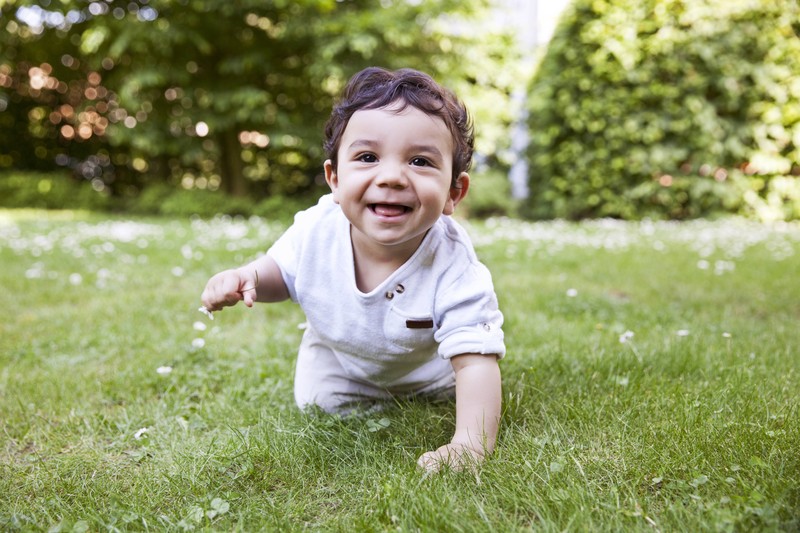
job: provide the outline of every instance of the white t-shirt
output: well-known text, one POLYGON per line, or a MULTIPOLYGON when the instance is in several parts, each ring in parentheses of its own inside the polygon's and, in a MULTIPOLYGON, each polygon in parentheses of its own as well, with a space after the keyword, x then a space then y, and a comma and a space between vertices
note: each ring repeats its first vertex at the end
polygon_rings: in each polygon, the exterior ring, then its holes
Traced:
POLYGON ((279 266, 291 299, 299 303, 306 314, 308 325, 334 354, 352 379, 392 390, 403 390, 441 379, 453 372, 448 358, 468 353, 505 355, 501 316, 489 271, 477 258, 470 240, 464 229, 449 216, 442 216, 430 230, 413 256, 371 292, 363 293, 356 286, 349 222, 330 194, 326 195, 313 207, 296 215, 294 223, 269 249, 268 254, 279 266))

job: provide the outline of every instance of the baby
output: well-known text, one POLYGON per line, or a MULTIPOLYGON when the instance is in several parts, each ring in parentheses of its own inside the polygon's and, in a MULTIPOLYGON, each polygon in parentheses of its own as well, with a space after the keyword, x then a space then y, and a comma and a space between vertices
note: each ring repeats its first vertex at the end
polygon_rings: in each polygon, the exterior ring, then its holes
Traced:
POLYGON ((418 465, 431 472, 447 465, 457 469, 482 461, 495 447, 501 408, 501 380, 498 360, 505 355, 502 320, 489 271, 478 260, 466 231, 450 216, 469 190, 473 140, 472 122, 462 102, 426 74, 410 69, 391 71, 373 67, 359 72, 349 81, 326 126, 324 174, 331 191, 313 207, 296 215, 294 223, 264 255, 245 266, 217 273, 208 282, 200 298, 210 312, 241 302, 250 307, 256 302, 296 301, 303 308, 308 324, 298 351, 294 390, 298 407, 317 406, 328 412, 341 413, 398 397, 456 397, 455 431, 451 441, 419 457, 418 465))

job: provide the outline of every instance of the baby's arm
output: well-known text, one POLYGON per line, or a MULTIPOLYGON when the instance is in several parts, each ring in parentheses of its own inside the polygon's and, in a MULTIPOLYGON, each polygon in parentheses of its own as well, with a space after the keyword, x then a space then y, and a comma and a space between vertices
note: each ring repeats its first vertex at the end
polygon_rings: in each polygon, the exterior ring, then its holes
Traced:
POLYGON ((277 263, 270 256, 264 255, 242 267, 223 271, 210 278, 201 296, 202 304, 210 311, 218 311, 225 307, 234 305, 240 301, 244 301, 245 305, 251 308, 254 302, 274 302, 286 300, 289 294, 277 263))
POLYGON ((440 447, 436 450, 427 452, 419 458, 418 464, 427 471, 436 471, 446 464, 458 470, 466 465, 479 463, 493 450, 498 431, 501 407, 501 383, 499 366, 494 355, 464 354, 451 358, 456 377, 456 427, 454 435, 450 443, 440 447))

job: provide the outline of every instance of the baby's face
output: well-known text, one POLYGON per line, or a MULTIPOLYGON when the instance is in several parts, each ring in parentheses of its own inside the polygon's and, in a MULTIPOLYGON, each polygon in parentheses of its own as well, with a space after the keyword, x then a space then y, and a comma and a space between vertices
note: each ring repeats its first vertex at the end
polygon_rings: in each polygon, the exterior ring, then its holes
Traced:
POLYGON ((382 247, 384 251, 395 250, 400 253, 416 250, 427 231, 442 214, 452 214, 456 205, 464 196, 469 184, 469 176, 464 172, 459 178, 460 188, 451 188, 452 176, 453 140, 444 122, 411 106, 398 113, 395 107, 358 111, 352 115, 342 137, 338 154, 338 168, 334 169, 328 160, 325 164, 326 178, 339 204, 353 227, 353 244, 382 247))

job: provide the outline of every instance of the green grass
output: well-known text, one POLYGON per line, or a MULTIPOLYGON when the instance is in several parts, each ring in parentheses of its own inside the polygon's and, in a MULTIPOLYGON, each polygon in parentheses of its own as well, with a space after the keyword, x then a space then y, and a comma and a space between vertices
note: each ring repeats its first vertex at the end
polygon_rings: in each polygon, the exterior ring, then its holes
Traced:
POLYGON ((299 414, 292 402, 292 372, 303 314, 291 303, 227 309, 212 322, 197 312, 200 291, 211 273, 256 257, 280 234, 283 226, 258 219, 195 221, 111 218, 79 212, 0 211, 0 419, 0 531, 186 530, 467 531, 790 531, 800 529, 800 369, 800 225, 768 227, 735 219, 681 224, 598 222, 578 224, 493 220, 469 225, 481 257, 492 270, 506 321, 508 356, 501 364, 504 378, 504 415, 496 454, 477 472, 424 476, 414 467, 417 455, 448 440, 454 424, 452 404, 401 404, 380 414, 347 419, 299 414))

